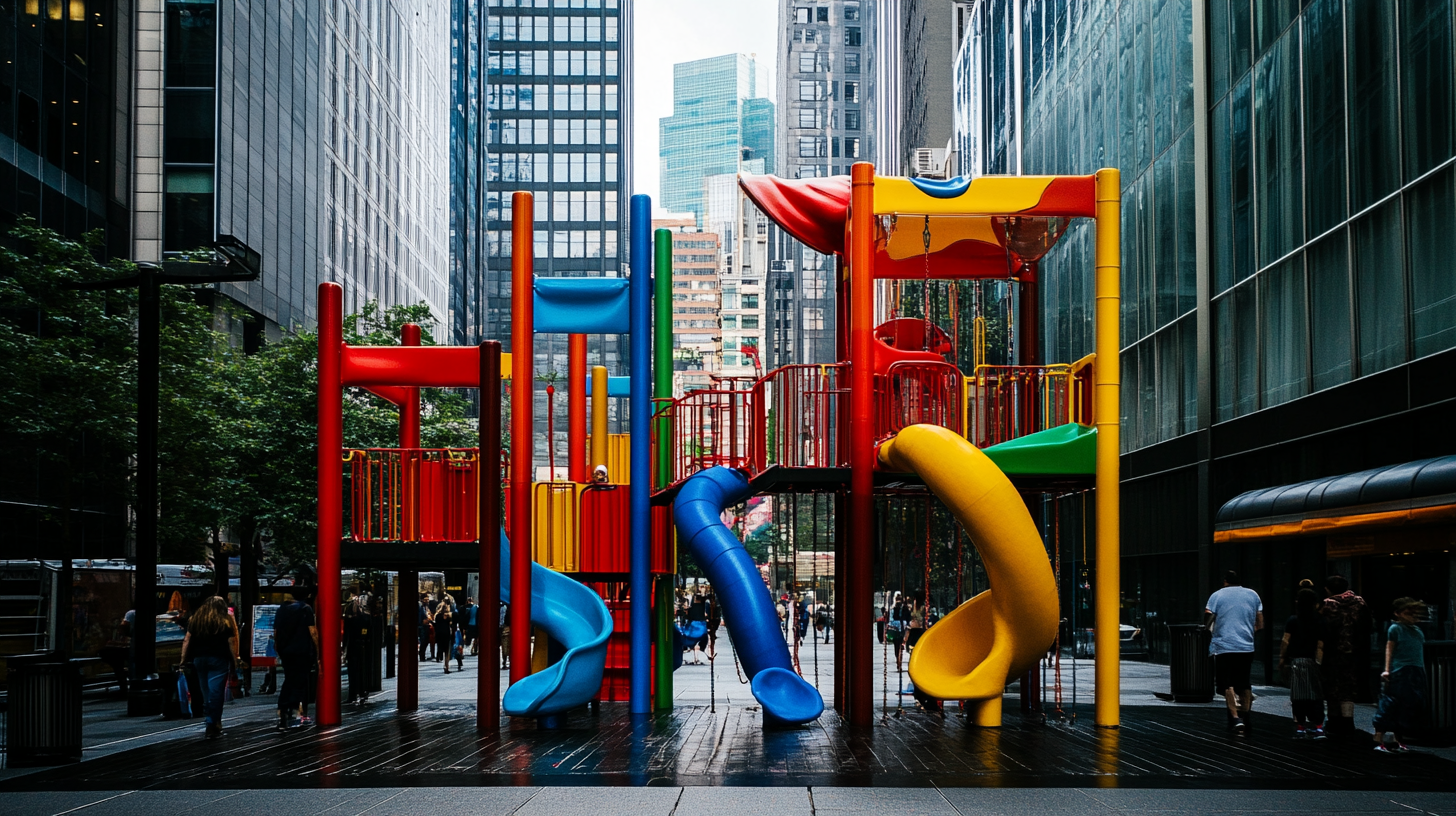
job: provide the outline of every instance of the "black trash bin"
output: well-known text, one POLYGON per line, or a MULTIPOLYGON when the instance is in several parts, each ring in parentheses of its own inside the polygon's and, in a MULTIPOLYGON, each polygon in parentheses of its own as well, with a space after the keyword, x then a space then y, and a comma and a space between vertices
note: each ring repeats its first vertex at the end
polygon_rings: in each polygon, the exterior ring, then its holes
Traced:
POLYGON ((1456 741, 1456 641, 1426 641, 1424 649, 1424 658, 1428 679, 1427 698, 1428 704, 1427 739, 1443 745, 1456 741))
POLYGON ((1213 700, 1215 682, 1212 658, 1208 654, 1210 634, 1204 626, 1197 624, 1169 624, 1171 699, 1176 702, 1205 703, 1213 700))
POLYGON ((82 680, 79 670, 65 659, 49 655, 34 654, 13 656, 8 661, 7 761, 10 767, 32 767, 79 762, 82 758, 82 680))

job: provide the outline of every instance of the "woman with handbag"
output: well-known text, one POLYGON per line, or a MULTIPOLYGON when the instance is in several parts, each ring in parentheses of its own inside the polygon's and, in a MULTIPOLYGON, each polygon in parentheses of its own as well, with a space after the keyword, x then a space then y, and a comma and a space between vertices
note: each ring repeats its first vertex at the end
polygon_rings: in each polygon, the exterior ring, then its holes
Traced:
POLYGON ((185 666, 190 660, 196 671, 202 692, 206 739, 214 739, 222 735, 221 718, 229 672, 239 659, 239 640, 237 627, 223 598, 215 596, 205 601, 191 617, 181 650, 181 661, 185 666))

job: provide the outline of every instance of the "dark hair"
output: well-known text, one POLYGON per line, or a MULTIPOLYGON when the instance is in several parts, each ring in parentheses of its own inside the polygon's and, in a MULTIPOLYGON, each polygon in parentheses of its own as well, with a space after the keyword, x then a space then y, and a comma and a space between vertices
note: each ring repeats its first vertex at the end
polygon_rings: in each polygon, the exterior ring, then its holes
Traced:
POLYGON ((1317 613, 1320 600, 1315 592, 1311 589, 1305 588, 1298 591, 1295 597, 1295 605, 1296 613, 1302 617, 1317 613))
POLYGON ((1233 570, 1227 570, 1224 578, 1225 582, 1231 586, 1241 586, 1242 584, 1241 580, 1237 572, 1233 570))
POLYGON ((1337 574, 1329 575, 1325 580, 1325 588, 1333 594, 1341 594, 1349 590, 1349 581, 1344 577, 1337 574))

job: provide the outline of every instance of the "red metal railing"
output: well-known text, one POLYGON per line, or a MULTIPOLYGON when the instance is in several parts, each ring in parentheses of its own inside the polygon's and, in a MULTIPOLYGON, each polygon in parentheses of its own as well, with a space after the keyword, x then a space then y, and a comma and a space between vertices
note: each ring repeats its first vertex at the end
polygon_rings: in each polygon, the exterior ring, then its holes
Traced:
POLYGON ((948 363, 924 362, 899 362, 891 365, 886 374, 875 377, 876 405, 876 438, 885 438, 912 424, 932 424, 962 432, 962 376, 958 368, 948 363))
POLYGON ((736 468, 750 465, 750 439, 762 431, 752 426, 753 416, 750 405, 750 390, 703 390, 691 393, 675 401, 670 410, 672 433, 672 481, 684 479, 701 470, 720 465, 736 468))
POLYGON ((349 466, 351 497, 351 532, 354 540, 363 542, 424 541, 473 541, 477 539, 479 465, 477 449, 354 449, 346 452, 344 460, 349 466))
POLYGON ((753 412, 753 467, 759 471, 774 465, 789 467, 837 467, 847 463, 847 364, 789 365, 770 372, 753 385, 751 401, 753 412))
POLYGON ((981 366, 975 375, 965 379, 967 420, 965 435, 976 447, 984 448, 1072 421, 1070 390, 1071 371, 1068 365, 1048 366, 981 366))

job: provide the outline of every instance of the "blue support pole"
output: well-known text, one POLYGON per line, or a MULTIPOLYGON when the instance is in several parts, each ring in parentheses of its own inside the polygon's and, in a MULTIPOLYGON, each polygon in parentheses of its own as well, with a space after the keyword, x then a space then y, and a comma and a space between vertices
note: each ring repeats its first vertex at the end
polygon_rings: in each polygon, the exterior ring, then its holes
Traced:
POLYGON ((651 714, 651 600, 650 552, 651 548, 650 499, 651 478, 650 439, 651 398, 653 386, 651 364, 652 275, 651 198, 644 193, 631 196, 630 209, 630 428, 630 469, 632 476, 629 488, 630 576, 630 713, 651 714))

